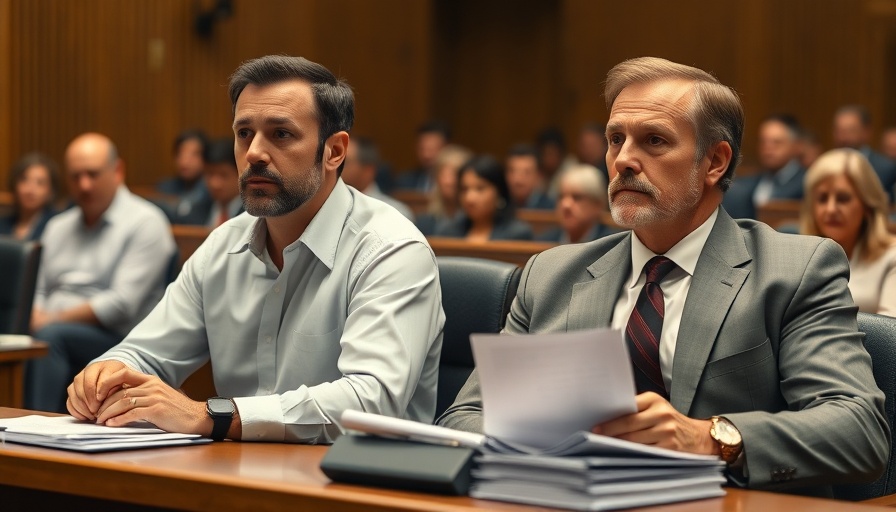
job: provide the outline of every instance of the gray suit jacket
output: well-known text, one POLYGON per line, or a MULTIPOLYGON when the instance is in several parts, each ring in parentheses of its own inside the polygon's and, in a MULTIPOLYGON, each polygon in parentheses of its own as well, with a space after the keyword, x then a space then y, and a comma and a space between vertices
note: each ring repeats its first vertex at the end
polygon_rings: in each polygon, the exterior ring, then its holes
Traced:
MULTIPOLYGON (((889 430, 884 413, 884 394, 875 386, 870 359, 857 329, 856 311, 848 289, 849 265, 840 246, 828 239, 782 234, 751 220, 734 221, 722 208, 697 264, 682 315, 673 363, 670 402, 678 411, 697 419, 723 414, 735 424, 743 436, 747 477, 733 482, 753 488, 805 487, 795 492, 830 495, 830 484, 874 480, 883 470, 889 452, 889 430)), ((615 234, 587 244, 561 246, 532 257, 524 271, 503 332, 516 333, 569 331, 610 325, 616 300, 631 269, 631 233, 615 234)), ((482 431, 479 379, 475 371, 451 407, 437 421, 440 425, 463 430, 482 431)))

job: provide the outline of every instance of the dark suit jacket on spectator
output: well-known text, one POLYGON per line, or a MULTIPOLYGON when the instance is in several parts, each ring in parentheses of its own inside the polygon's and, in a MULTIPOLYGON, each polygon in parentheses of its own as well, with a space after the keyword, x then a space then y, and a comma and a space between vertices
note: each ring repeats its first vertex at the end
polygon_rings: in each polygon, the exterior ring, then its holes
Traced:
POLYGON ((722 203, 726 211, 728 211, 732 218, 742 218, 757 219, 757 213, 753 198, 756 189, 762 179, 771 176, 774 181, 774 186, 770 199, 802 199, 804 192, 803 183, 806 172, 801 166, 797 169, 782 176, 781 171, 775 174, 767 172, 735 179, 730 188, 726 193, 722 203))
MULTIPOLYGON (((50 208, 46 208, 33 226, 31 231, 28 235, 27 240, 40 240, 41 236, 48 221, 57 213, 55 209, 50 208)), ((11 215, 11 216, 0 218, 0 235, 12 235, 17 221, 17 215, 11 215)))
POLYGON ((884 189, 887 193, 891 203, 894 203, 894 186, 896 186, 896 162, 894 162, 882 154, 872 150, 867 146, 859 149, 868 159, 879 178, 884 189))
MULTIPOLYGON (((511 220, 495 224, 490 236, 490 240, 533 240, 533 235, 531 228, 528 224, 517 219, 511 219, 511 220)), ((462 238, 466 236, 469 228, 469 221, 464 215, 452 221, 444 223, 436 227, 436 230, 433 236, 440 236, 447 237, 462 238)))
POLYGON ((412 169, 401 174, 395 179, 394 186, 394 190, 416 190, 422 192, 426 192, 430 189, 431 183, 431 179, 427 170, 420 168, 412 169))

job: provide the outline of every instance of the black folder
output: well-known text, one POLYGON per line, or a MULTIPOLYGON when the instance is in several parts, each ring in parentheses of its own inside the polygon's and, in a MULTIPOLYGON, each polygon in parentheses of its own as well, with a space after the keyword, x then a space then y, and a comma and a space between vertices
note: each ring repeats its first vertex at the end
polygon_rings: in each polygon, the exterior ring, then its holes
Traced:
POLYGON ((470 448, 440 445, 407 440, 386 438, 368 435, 349 434, 339 437, 330 448, 321 462, 321 469, 325 475, 335 482, 453 495, 466 495, 469 489, 471 468, 475 451, 470 448))

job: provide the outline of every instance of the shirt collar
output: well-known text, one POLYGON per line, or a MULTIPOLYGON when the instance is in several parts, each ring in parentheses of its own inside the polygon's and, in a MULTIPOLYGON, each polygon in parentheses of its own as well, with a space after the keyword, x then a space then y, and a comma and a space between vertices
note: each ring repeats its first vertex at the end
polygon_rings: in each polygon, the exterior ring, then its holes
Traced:
MULTIPOLYGON (((106 209, 101 215, 96 226, 110 224, 114 224, 115 220, 126 216, 127 205, 126 205, 128 197, 131 195, 129 191, 125 185, 120 185, 117 189, 112 201, 106 209)), ((83 211, 81 212, 82 223, 83 225, 83 211)))
MULTIPOLYGON (((315 215, 299 239, 285 248, 283 253, 290 253, 302 244, 309 248, 321 262, 331 269, 335 263, 336 253, 343 226, 353 207, 353 197, 348 188, 340 178, 325 202, 315 215)), ((266 249, 267 226, 264 218, 257 218, 253 224, 246 237, 239 241, 230 249, 229 254, 236 254, 248 249, 257 257, 261 259, 266 249)))
MULTIPOLYGON (((674 262, 687 273, 692 276, 695 270, 697 262, 718 215, 718 208, 702 224, 677 243, 663 255, 674 262)), ((632 241, 631 245, 632 257, 632 273, 630 278, 629 287, 634 287, 637 283, 645 265, 652 258, 657 255, 643 244, 632 231, 632 241)))

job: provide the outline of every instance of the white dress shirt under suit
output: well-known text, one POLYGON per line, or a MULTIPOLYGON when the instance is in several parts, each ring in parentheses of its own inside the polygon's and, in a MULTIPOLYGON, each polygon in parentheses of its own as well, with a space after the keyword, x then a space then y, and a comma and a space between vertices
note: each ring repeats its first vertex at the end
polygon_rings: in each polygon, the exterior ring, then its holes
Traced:
MULTIPOLYGON (((666 390, 670 390, 674 355, 680 324, 692 277, 701 253, 718 215, 718 208, 706 221, 671 248, 664 255, 678 265, 659 284, 663 292, 665 304, 665 313, 660 342, 660 366, 666 390)), ((625 283, 616 303, 611 324, 613 328, 624 332, 638 297, 646 281, 646 275, 643 269, 647 262, 656 255, 641 242, 636 235, 632 232, 632 274, 625 283)))
POLYGON ((393 208, 353 190, 340 181, 300 238, 285 249, 283 271, 277 271, 266 250, 266 222, 245 213, 216 229, 188 262, 157 308, 120 344, 98 359, 115 359, 177 387, 210 357, 217 393, 235 399, 240 415, 243 440, 330 442, 341 432, 334 422, 348 408, 430 423, 433 418, 444 320, 436 258, 419 231, 393 208))

